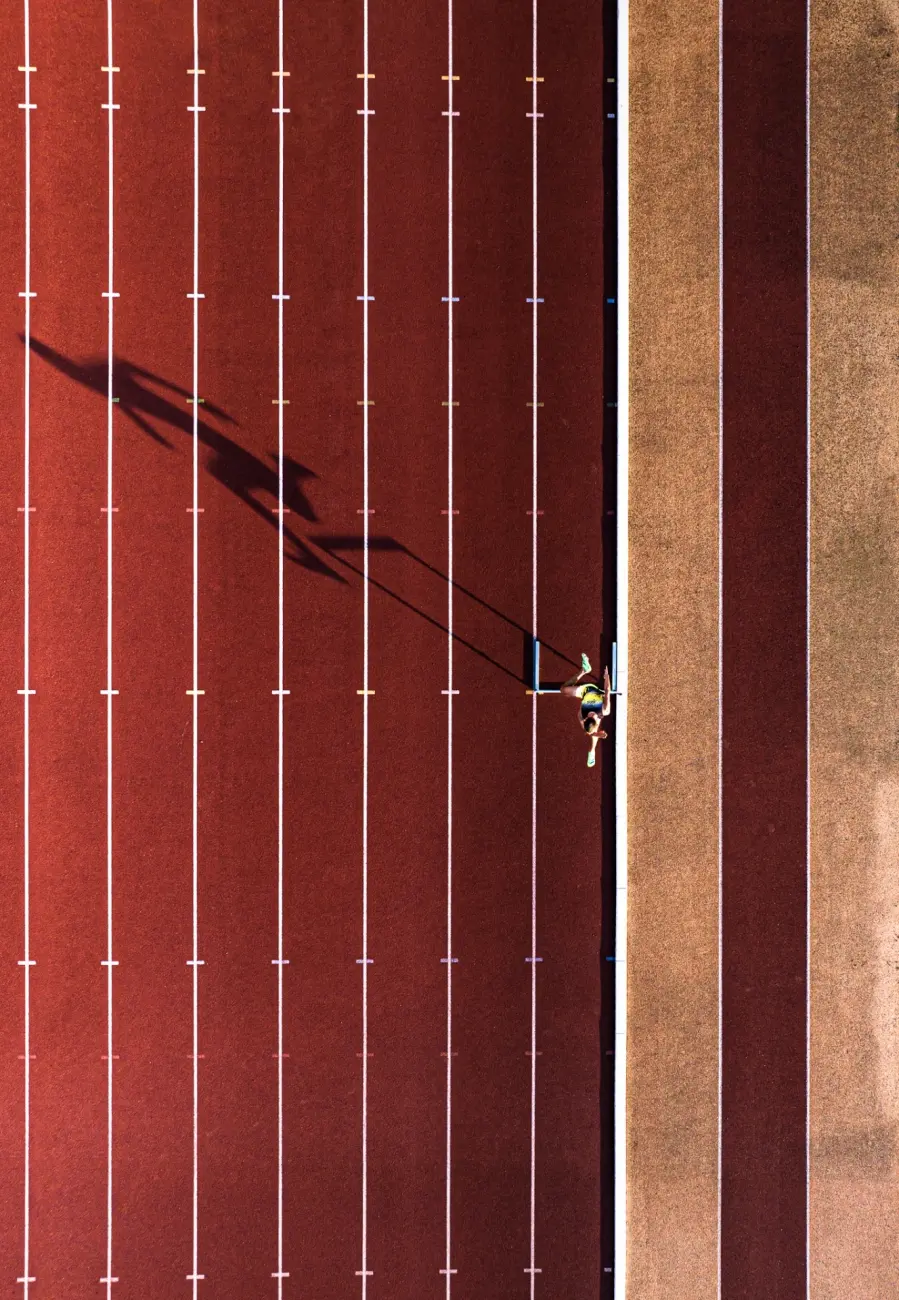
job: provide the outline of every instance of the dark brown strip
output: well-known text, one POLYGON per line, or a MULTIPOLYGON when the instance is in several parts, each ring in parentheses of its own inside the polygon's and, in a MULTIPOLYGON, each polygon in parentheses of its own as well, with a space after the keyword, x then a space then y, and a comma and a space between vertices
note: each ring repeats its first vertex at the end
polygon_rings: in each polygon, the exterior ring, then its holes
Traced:
POLYGON ((806 5, 796 0, 760 0, 752 6, 725 0, 723 14, 723 746, 723 983, 722 1296, 725 1300, 804 1300, 806 1292, 806 615, 806 5))

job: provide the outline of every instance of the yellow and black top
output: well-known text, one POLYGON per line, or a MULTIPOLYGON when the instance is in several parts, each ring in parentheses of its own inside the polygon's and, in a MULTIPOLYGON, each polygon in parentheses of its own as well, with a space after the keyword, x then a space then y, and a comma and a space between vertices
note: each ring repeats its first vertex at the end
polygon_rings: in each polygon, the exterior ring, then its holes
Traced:
POLYGON ((578 688, 577 694, 581 701, 581 715, 582 719, 596 713, 601 715, 604 704, 604 691, 593 682, 587 682, 578 688))

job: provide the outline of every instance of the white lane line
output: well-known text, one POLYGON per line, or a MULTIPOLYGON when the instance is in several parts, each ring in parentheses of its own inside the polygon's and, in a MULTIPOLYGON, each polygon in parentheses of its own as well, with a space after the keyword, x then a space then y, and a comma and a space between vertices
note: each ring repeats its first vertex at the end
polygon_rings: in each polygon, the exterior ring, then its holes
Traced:
MULTIPOLYGON (((106 483, 107 551, 106 557, 107 615, 106 733, 107 751, 106 796, 107 867, 106 950, 107 1046, 106 1055, 107 1077, 107 1146, 106 1213, 107 1221, 105 1274, 101 1281, 105 1286, 108 1300, 115 1278, 113 1272, 113 974, 114 967, 113 954, 113 704, 116 693, 113 687, 113 429, 114 397, 114 302, 118 294, 114 292, 114 112, 107 113, 108 127, 108 227, 107 308, 107 449, 106 483)), ((112 0, 107 0, 107 103, 112 104, 114 99, 113 18, 112 0)))
POLYGON ((811 96, 811 2, 806 5, 806 312, 806 618, 806 1036, 806 1207, 806 1297, 811 1298, 811 1222, 810 1213, 811 1183, 811 1028, 812 1004, 811 1000, 812 878, 811 839, 811 661, 812 489, 811 334, 811 96))
POLYGON ((284 304, 287 299, 284 289, 284 143, 285 119, 284 92, 286 73, 284 67, 284 0, 278 0, 278 240, 277 343, 278 353, 277 402, 278 424, 278 691, 277 888, 277 958, 276 962, 278 994, 277 1033, 277 1266, 276 1273, 278 1300, 282 1300, 285 1278, 289 1276, 284 1270, 284 916, 284 704, 286 692, 284 682, 284 328, 284 304))
POLYGON ((362 817, 362 957, 360 962, 362 975, 362 1146, 361 1267, 357 1274, 361 1278, 361 1300, 366 1300, 370 1271, 368 1265, 368 976, 370 962, 368 946, 368 814, 370 669, 369 636, 370 631, 369 552, 370 506, 369 487, 369 304, 371 300, 369 280, 369 122, 373 112, 368 104, 371 76, 369 62, 369 0, 363 0, 363 107, 360 111, 363 129, 363 276, 362 299, 363 334, 363 395, 362 402, 363 436, 363 679, 362 696, 363 730, 362 817))
POLYGON ((193 63, 188 75, 193 75, 194 99, 190 108, 193 113, 193 245, 192 310, 192 633, 192 688, 190 692, 192 712, 192 958, 190 962, 192 984, 192 1268, 186 1279, 192 1282, 192 1298, 197 1299, 199 1280, 203 1280, 198 1264, 199 1219, 199 968, 202 963, 198 956, 198 882, 199 868, 198 845, 198 716, 200 691, 198 679, 199 501, 199 384, 198 380, 199 338, 199 115, 199 25, 198 0, 193 0, 193 63))
POLYGON ((450 1300, 453 1274, 451 1242, 452 1174, 452 1047, 453 893, 453 708, 455 695, 453 674, 454 554, 454 314, 455 296, 453 266, 454 242, 453 222, 454 212, 453 197, 454 164, 453 143, 454 117, 453 4, 448 0, 447 144, 448 148, 447 191, 447 443, 448 468, 447 491, 447 822, 446 971, 446 1089, 445 1150, 445 1298, 450 1300))
POLYGON ((723 615, 724 496, 724 214, 723 187, 724 148, 723 125, 723 0, 719 0, 718 11, 718 347, 718 436, 719 440, 718 487, 718 743, 717 761, 718 833, 718 924, 717 947, 718 1018, 717 1103, 717 1295, 720 1300, 722 1292, 722 1222, 723 1122, 723 967, 724 950, 723 919, 724 889, 723 828, 723 673, 724 666, 723 615))
MULTIPOLYGON (((25 146, 24 349, 24 453, 23 680, 23 826, 24 1058, 23 1272, 18 1281, 27 1300, 34 1279, 30 1273, 31 1145, 31 968, 34 963, 31 956, 30 893, 30 702, 33 691, 30 682, 30 613, 31 439, 30 417, 31 397, 31 193, 31 107, 24 107, 25 146)), ((31 106, 31 77, 30 0, 24 0, 24 105, 31 106)))
POLYGON ((627 1157, 626 1134, 627 1078, 628 793, 627 774, 627 730, 629 650, 628 608, 629 502, 629 106, 629 0, 618 0, 616 35, 616 185, 618 334, 617 343, 616 624, 618 683, 615 732, 615 862, 616 884, 615 927, 615 1051, 613 1115, 614 1168, 614 1300, 625 1300, 627 1280, 627 1157))
MULTIPOLYGON (((532 631, 535 642, 538 634, 537 600, 538 468, 538 274, 538 168, 537 164, 538 108, 538 83, 537 47, 538 25, 537 0, 532 1, 532 74, 531 78, 532 168, 532 513, 532 631)), ((537 972, 537 693, 532 696, 531 883, 531 943, 530 974, 531 979, 530 1122, 529 1249, 529 1278, 530 1300, 534 1300, 537 1272, 535 1265, 536 1241, 536 1160, 537 972)))

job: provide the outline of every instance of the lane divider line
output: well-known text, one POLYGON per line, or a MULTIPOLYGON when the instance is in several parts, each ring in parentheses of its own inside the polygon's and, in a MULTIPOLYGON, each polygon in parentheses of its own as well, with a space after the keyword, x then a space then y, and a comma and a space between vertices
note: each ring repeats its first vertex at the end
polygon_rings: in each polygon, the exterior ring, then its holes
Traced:
POLYGON ((370 398, 369 383, 370 307, 371 293, 369 279, 369 151, 371 120, 375 112, 370 106, 370 87, 373 79, 370 62, 369 0, 362 0, 363 47, 362 89, 364 106, 356 111, 362 120, 362 399, 356 403, 362 407, 363 547, 363 644, 362 689, 356 693, 362 696, 362 901, 362 957, 357 961, 361 966, 362 1055, 361 1060, 361 1266, 355 1275, 361 1278, 361 1300, 368 1300, 368 1278, 373 1275, 368 1266, 368 1212, 369 1170, 368 1166, 369 1050, 369 906, 369 714, 370 696, 374 694, 370 686, 370 551, 369 543, 370 511, 370 448, 369 431, 370 409, 374 404, 370 398))
POLYGON ((23 791, 22 870, 23 904, 22 926, 24 957, 17 963, 23 967, 23 1110, 22 1273, 17 1279, 27 1300, 36 1277, 31 1273, 31 1084, 32 1038, 31 1007, 31 970, 36 963, 31 954, 31 893, 30 816, 31 812, 30 761, 30 702, 35 692, 31 685, 31 597, 30 584, 31 562, 31 325, 32 282, 31 233, 32 224, 31 181, 31 113, 37 108, 31 99, 31 74, 37 70, 31 62, 30 30, 31 26, 30 0, 23 0, 24 59, 19 69, 24 75, 24 102, 18 106, 24 110, 24 288, 21 295, 24 301, 24 345, 23 464, 24 502, 22 509, 24 526, 23 590, 23 688, 16 693, 23 696, 23 791))
POLYGON ((187 75, 193 75, 193 103, 188 110, 193 113, 193 160, 192 289, 188 296, 192 303, 192 504, 192 517, 192 688, 185 693, 192 698, 191 723, 192 740, 191 749, 191 907, 192 957, 188 962, 191 972, 192 1068, 192 1174, 191 1207, 192 1213, 191 1272, 185 1276, 192 1284, 192 1298, 198 1300, 198 1282, 206 1276, 199 1271, 199 1143, 200 1121, 199 1074, 200 1045, 199 1002, 199 971, 204 962, 198 957, 199 935, 199 697, 205 693, 199 686, 199 515, 203 512, 199 505, 199 408, 201 404, 199 380, 199 306, 203 297, 199 289, 200 136, 198 115, 206 109, 199 104, 199 77, 202 73, 199 55, 199 0, 193 0, 193 64, 187 75))
POLYGON ((453 825, 454 801, 454 698, 460 694, 454 683, 454 533, 457 511, 454 498, 454 413, 459 405, 455 392, 454 346, 455 305, 459 303, 454 272, 454 122, 460 115, 454 100, 455 86, 459 79, 454 70, 454 19, 453 0, 447 0, 447 74, 442 78, 447 89, 446 109, 441 113, 447 120, 446 236, 447 242, 447 289, 442 301, 447 307, 447 395, 442 404, 447 414, 447 487, 446 508, 441 511, 447 522, 447 687, 441 692, 447 698, 446 858, 446 956, 440 959, 446 967, 445 1019, 445 1136, 444 1205, 444 1265, 440 1272, 445 1278, 445 1300, 451 1300, 452 1279, 456 1272, 452 1256, 452 1208, 453 1072, 453 968, 459 959, 453 954, 454 931, 454 848, 453 825))
POLYGON ((277 1300, 283 1300, 283 1280, 290 1275, 284 1267, 284 1061, 286 1057, 284 1037, 284 967, 290 963, 284 956, 284 841, 285 819, 285 697, 291 693, 285 687, 285 612, 284 515, 289 512, 284 500, 285 428, 285 408, 290 402, 284 396, 285 370, 284 343, 284 304, 291 299, 285 290, 285 116, 290 110, 285 106, 284 29, 284 0, 278 0, 278 67, 277 74, 278 107, 273 109, 278 121, 277 292, 271 296, 277 304, 277 397, 273 403, 277 411, 278 503, 275 512, 278 522, 278 584, 277 607, 278 637, 278 687, 272 692, 278 701, 277 720, 277 956, 272 962, 277 972, 277 1000, 276 1049, 277 1069, 276 1102, 277 1153, 276 1212, 277 1223, 276 1267, 272 1275, 277 1281, 277 1300))
MULTIPOLYGON (((536 648, 538 640, 538 413, 541 406, 538 389, 538 307, 540 303, 538 272, 538 121, 544 114, 538 111, 538 0, 532 0, 532 23, 531 110, 527 115, 532 121, 531 144, 531 241, 532 279, 529 303, 531 307, 531 373, 532 449, 531 561, 532 577, 532 637, 536 648)), ((537 965, 543 960, 537 955, 538 897, 537 811, 538 790, 537 767, 537 693, 531 696, 531 955, 526 959, 531 966, 530 989, 530 1050, 529 1256, 530 1300, 535 1300, 536 1275, 541 1271, 535 1266, 536 1250, 536 1186, 537 1174, 536 1151, 537 1065, 537 965)), ((539 689, 539 677, 533 685, 539 689)))
MULTIPOLYGON (((114 1227, 113 1213, 114 1199, 114 1086, 113 1081, 114 1041, 114 994, 113 969, 119 962, 113 959, 114 875, 113 825, 114 821, 114 771, 113 700, 120 693, 113 685, 113 515, 119 511, 113 504, 114 441, 114 319, 115 301, 121 295, 114 289, 115 183, 114 160, 115 153, 114 116, 109 111, 107 134, 107 287, 101 296, 107 300, 107 335, 106 504, 100 511, 106 514, 106 687, 101 693, 106 699, 106 958, 101 964, 106 968, 106 1248, 104 1282, 109 1300, 114 1277, 113 1262, 114 1227)), ((117 69, 113 55, 113 0, 107 0, 107 63, 102 70, 107 76, 107 109, 119 108, 114 102, 113 77, 117 69)))

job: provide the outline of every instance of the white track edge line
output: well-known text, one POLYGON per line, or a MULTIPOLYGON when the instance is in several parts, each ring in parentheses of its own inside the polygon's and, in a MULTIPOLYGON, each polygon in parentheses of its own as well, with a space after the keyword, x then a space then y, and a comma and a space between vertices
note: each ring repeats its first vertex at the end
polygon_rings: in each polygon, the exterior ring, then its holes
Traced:
POLYGON ((629 439, 629 0, 618 0, 616 39, 617 47, 616 85, 617 193, 617 287, 618 323, 617 352, 617 468, 616 501, 617 537, 616 560, 616 636, 618 648, 618 689, 615 736, 615 861, 616 883, 615 929, 615 1038, 613 1116, 614 1165, 614 1300, 625 1300, 627 1289, 627 934, 628 917, 627 758, 628 661, 629 439))

